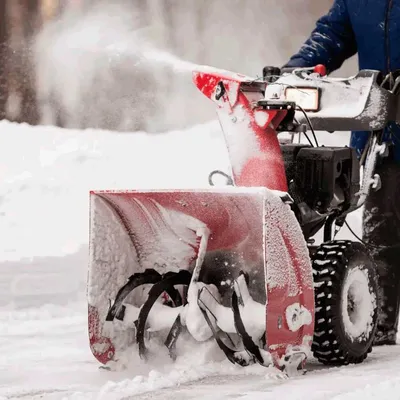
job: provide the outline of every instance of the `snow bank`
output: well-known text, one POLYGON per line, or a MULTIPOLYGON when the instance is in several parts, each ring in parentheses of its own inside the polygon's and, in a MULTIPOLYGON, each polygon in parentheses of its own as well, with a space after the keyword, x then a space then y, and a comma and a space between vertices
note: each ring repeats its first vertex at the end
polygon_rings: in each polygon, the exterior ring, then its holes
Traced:
POLYGON ((228 161, 217 123, 196 127, 184 132, 174 132, 154 135, 138 134, 116 134, 105 131, 71 131, 46 127, 32 127, 5 122, 0 122, 0 179, 2 183, 0 190, 0 236, 2 240, 0 260, 17 260, 24 257, 45 256, 63 256, 77 251, 81 245, 87 245, 89 193, 89 189, 122 189, 187 187, 208 186, 208 171, 218 168, 226 171, 228 161))

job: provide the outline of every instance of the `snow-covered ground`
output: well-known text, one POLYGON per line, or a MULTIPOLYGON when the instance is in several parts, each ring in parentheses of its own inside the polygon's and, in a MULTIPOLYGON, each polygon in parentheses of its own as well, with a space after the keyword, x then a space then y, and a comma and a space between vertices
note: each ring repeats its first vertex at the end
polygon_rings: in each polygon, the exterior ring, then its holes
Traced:
MULTIPOLYGON (((228 170, 228 160, 218 122, 214 121, 182 132, 172 132, 156 135, 117 133, 102 131, 73 131, 0 122, 0 395, 0 399, 188 399, 213 398, 270 399, 280 397, 293 399, 399 399, 400 379, 400 347, 375 349, 364 365, 329 370, 311 361, 308 375, 288 380, 281 380, 273 373, 260 367, 244 369, 232 366, 214 347, 203 346, 172 365, 145 364, 141 363, 122 371, 109 371, 100 369, 88 346, 86 303, 86 280, 88 255, 89 189, 159 188, 207 186, 208 173, 214 169, 228 170)), ((345 143, 348 136, 324 134, 322 143, 345 143)), ((359 234, 359 215, 352 215, 350 220, 359 234)), ((344 228, 341 236, 350 236, 344 228)))

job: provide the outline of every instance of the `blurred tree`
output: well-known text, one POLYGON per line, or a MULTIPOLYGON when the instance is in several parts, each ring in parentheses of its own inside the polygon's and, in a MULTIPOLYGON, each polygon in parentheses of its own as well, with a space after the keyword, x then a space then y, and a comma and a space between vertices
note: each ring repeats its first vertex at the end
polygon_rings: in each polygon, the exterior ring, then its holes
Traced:
POLYGON ((21 120, 33 125, 38 123, 39 119, 38 107, 37 103, 35 85, 35 79, 34 62, 31 50, 35 35, 40 25, 40 0, 22 0, 22 5, 21 10, 22 14, 23 32, 24 72, 23 70, 24 79, 20 87, 21 93, 21 112, 20 116, 21 120))
POLYGON ((8 95, 8 81, 7 77, 8 69, 8 32, 7 9, 7 0, 0 0, 0 120, 6 118, 6 111, 8 95))
POLYGON ((59 0, 41 0, 40 3, 40 18, 42 23, 49 21, 54 18, 58 15, 61 8, 65 3, 66 2, 61 2, 61 4, 59 0))

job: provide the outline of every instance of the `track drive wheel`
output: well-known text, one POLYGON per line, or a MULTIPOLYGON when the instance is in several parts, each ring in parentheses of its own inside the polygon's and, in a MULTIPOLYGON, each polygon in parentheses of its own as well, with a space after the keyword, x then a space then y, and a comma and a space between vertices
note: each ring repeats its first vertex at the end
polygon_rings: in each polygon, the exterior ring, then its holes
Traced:
POLYGON ((315 330, 312 348, 314 356, 322 363, 328 365, 340 365, 355 364, 363 362, 371 351, 377 325, 378 305, 378 287, 375 266, 364 245, 359 242, 344 241, 333 241, 322 244, 313 255, 313 267, 315 298, 315 330))

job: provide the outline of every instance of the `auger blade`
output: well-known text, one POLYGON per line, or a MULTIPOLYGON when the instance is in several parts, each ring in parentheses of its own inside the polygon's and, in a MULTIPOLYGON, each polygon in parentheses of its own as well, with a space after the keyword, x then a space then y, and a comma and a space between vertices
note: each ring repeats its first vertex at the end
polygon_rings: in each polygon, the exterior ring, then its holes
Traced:
POLYGON ((115 361, 138 349, 141 357, 146 358, 145 334, 149 333, 158 343, 163 342, 175 359, 179 333, 185 330, 196 342, 215 340, 231 361, 242 365, 257 362, 266 364, 268 360, 262 346, 277 366, 290 345, 310 347, 314 325, 307 323, 294 326, 291 320, 291 311, 297 303, 308 309, 312 316, 314 306, 312 272, 306 243, 301 237, 301 231, 289 206, 284 203, 282 194, 261 188, 247 188, 227 187, 195 190, 131 191, 100 191, 91 193, 90 214, 90 258, 88 279, 89 333, 91 349, 96 358, 104 364, 111 360, 115 361), (260 355, 254 346, 260 346, 260 355))
POLYGON ((106 321, 112 321, 117 315, 123 302, 130 293, 136 288, 142 285, 149 284, 154 284, 160 281, 162 277, 158 272, 152 269, 148 269, 141 273, 136 273, 129 277, 128 282, 119 290, 115 299, 106 316, 106 321))
POLYGON ((208 291, 206 287, 203 287, 199 292, 198 298, 199 306, 204 318, 212 333, 212 335, 220 349, 221 349, 227 358, 231 363, 240 365, 241 366, 247 366, 254 363, 252 357, 248 355, 246 351, 240 350, 235 349, 228 346, 222 339, 222 335, 225 334, 226 338, 230 341, 234 348, 234 344, 232 339, 226 331, 217 330, 216 325, 218 325, 218 321, 217 317, 215 313, 216 307, 211 305, 212 303, 208 302, 202 295, 203 291, 208 291), (214 321, 211 321, 209 314, 211 315, 214 321), (208 307, 210 304, 210 308, 208 307))
MULTIPOLYGON (((142 307, 139 314, 138 319, 136 335, 136 341, 138 345, 140 357, 145 359, 147 354, 147 349, 144 340, 144 334, 148 317, 151 309, 158 299, 160 295, 164 292, 170 293, 171 297, 171 292, 176 290, 173 286, 180 285, 188 285, 191 278, 190 272, 182 270, 177 273, 170 272, 160 281, 153 285, 148 294, 148 298, 142 307)), ((169 326, 172 327, 179 314, 181 307, 171 310, 174 310, 176 314, 174 319, 169 326)), ((158 317, 163 319, 163 314, 158 317)), ((150 328, 154 329, 151 325, 150 323, 150 328)))
MULTIPOLYGON (((251 335, 247 331, 241 316, 240 309, 244 307, 246 299, 243 298, 240 292, 240 287, 236 280, 235 285, 235 289, 232 295, 232 307, 235 327, 237 332, 242 340, 244 347, 249 354, 260 364, 264 366, 268 366, 272 364, 272 359, 268 352, 256 345, 253 340, 251 335), (239 305, 240 302, 243 306, 241 307, 239 305)), ((256 319, 255 322, 259 321, 259 324, 265 328, 265 325, 262 320, 256 319)), ((261 305, 255 305, 253 301, 250 307, 255 309, 261 305)), ((244 281, 244 275, 241 274, 238 278, 244 281)), ((259 334, 259 340, 262 340, 262 338, 259 334)), ((265 338, 265 333, 263 335, 265 338)), ((241 286, 243 287, 243 283, 241 286)))

